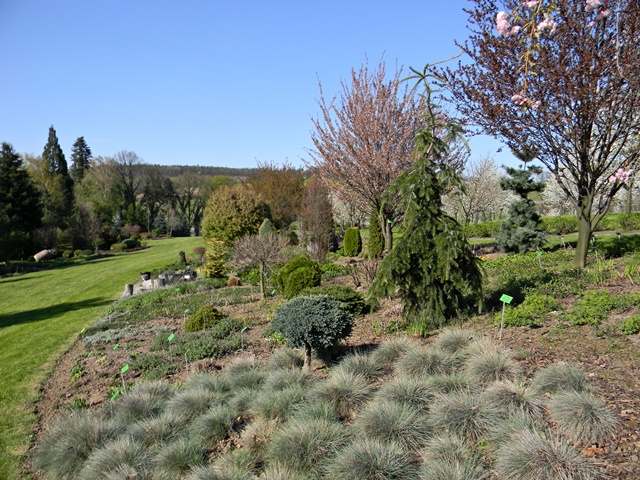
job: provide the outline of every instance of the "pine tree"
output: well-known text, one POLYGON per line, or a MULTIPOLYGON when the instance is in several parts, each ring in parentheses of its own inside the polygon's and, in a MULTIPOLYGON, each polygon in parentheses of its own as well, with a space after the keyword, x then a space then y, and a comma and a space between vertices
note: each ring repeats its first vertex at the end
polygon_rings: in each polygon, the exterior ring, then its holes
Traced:
POLYGON ((437 107, 431 103, 431 91, 427 81, 428 76, 423 72, 417 76, 426 86, 426 127, 416 133, 415 161, 412 167, 396 179, 386 193, 401 199, 404 212, 405 234, 380 263, 376 278, 371 288, 372 294, 377 298, 397 292, 404 303, 403 314, 415 332, 423 336, 431 329, 444 324, 461 313, 469 303, 480 303, 482 296, 482 276, 478 261, 472 253, 461 226, 443 211, 441 197, 445 187, 461 181, 452 168, 437 163, 447 152, 452 141, 459 137, 461 127, 451 122, 443 125, 435 111, 437 107), (445 138, 437 135, 443 132, 448 132, 445 138))
POLYGON ((22 160, 9 143, 3 142, 0 148, 0 260, 7 262, 23 253, 28 241, 30 233, 41 225, 42 213, 39 193, 22 164, 22 160))
POLYGON ((59 144, 55 129, 51 126, 49 130, 48 140, 44 148, 42 156, 46 163, 49 175, 52 179, 47 188, 44 205, 44 214, 45 220, 51 227, 66 228, 73 209, 73 182, 69 174, 66 160, 63 152, 59 144))
POLYGON ((82 180, 86 169, 90 168, 90 161, 92 157, 92 153, 83 136, 77 138, 76 142, 73 144, 71 157, 72 161, 71 172, 70 171, 71 177, 76 183, 82 180))
POLYGON ((500 225, 500 229, 496 237, 496 246, 501 250, 507 252, 524 252, 537 249, 543 246, 546 241, 544 232, 540 228, 540 218, 534 201, 528 198, 530 193, 542 191, 546 185, 542 182, 535 181, 531 175, 542 173, 542 168, 534 166, 530 166, 523 169, 504 167, 507 173, 512 178, 503 178, 500 185, 503 190, 511 190, 521 198, 510 204, 507 220, 500 225))

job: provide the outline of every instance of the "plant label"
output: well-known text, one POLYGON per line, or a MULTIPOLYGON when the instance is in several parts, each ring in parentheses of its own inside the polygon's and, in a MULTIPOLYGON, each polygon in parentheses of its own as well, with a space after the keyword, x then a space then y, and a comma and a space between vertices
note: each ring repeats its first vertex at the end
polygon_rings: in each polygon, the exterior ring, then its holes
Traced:
POLYGON ((125 373, 129 368, 129 367, 128 363, 127 365, 123 366, 121 370, 121 373, 125 373))
POLYGON ((514 298, 508 295, 504 294, 500 297, 500 300, 501 302, 510 304, 513 299, 514 298))

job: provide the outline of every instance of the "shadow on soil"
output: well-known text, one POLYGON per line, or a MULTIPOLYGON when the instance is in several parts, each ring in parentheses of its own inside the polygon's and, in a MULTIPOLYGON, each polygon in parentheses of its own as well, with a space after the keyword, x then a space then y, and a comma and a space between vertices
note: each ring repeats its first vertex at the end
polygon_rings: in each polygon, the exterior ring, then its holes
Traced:
POLYGON ((19 324, 44 320, 59 316, 63 314, 71 311, 107 305, 112 303, 113 300, 100 297, 77 302, 67 302, 42 308, 24 311, 18 313, 0 314, 0 328, 3 328, 19 324))

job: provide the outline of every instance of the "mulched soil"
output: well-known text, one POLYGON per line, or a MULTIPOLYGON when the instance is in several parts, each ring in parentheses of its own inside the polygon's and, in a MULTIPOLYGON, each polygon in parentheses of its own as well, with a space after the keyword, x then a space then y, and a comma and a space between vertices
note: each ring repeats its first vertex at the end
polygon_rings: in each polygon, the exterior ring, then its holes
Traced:
MULTIPOLYGON (((640 377, 638 373, 638 362, 640 358, 640 339, 638 335, 622 336, 618 327, 620 322, 635 312, 628 312, 623 315, 611 315, 607 321, 598 328, 591 326, 576 327, 567 325, 553 318, 542 328, 505 328, 501 342, 498 331, 489 315, 478 317, 465 325, 510 348, 527 375, 548 363, 567 362, 580 366, 598 388, 598 395, 621 419, 619 430, 614 437, 583 449, 583 454, 592 458, 602 472, 604 478, 619 479, 640 479, 640 377)), ((42 389, 40 399, 34 407, 38 415, 38 422, 34 431, 34 445, 52 422, 74 402, 83 398, 89 410, 98 410, 106 404, 113 389, 121 386, 120 368, 129 361, 132 352, 146 353, 155 333, 148 333, 121 342, 116 350, 109 344, 99 347, 85 348, 80 338, 59 360, 42 389), (79 379, 72 381, 72 369, 76 363, 81 363, 85 371, 79 379)), ((253 324, 245 333, 245 350, 222 358, 205 360, 188 365, 189 372, 218 370, 237 356, 252 354, 265 361, 276 346, 270 344, 263 334, 267 323, 264 317, 265 312, 272 311, 283 299, 273 298, 264 305, 258 302, 224 308, 226 314, 250 318, 253 324)), ((354 348, 362 348, 379 343, 389 336, 400 313, 399 304, 387 300, 376 313, 358 319, 345 345, 354 348)), ((156 319, 142 326, 166 326, 176 333, 182 329, 182 322, 169 319, 156 319)), ((631 289, 635 286, 618 282, 608 286, 613 293, 631 289)), ((180 383, 184 381, 187 371, 183 368, 167 380, 180 383)), ((139 380, 140 373, 130 369, 123 376, 128 383, 139 380)), ((335 282, 346 283, 348 278, 344 277, 335 282)), ((562 299, 567 304, 573 303, 574 299, 562 299)), ((427 344, 430 339, 421 339, 427 344)))

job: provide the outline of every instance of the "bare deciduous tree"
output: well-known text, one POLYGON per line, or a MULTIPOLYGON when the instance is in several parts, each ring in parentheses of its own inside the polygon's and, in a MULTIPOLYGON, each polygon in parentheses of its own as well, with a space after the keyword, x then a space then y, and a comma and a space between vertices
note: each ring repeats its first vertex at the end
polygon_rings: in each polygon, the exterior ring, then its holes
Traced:
POLYGON ((234 245, 232 257, 230 263, 233 267, 238 269, 259 267, 260 273, 260 292, 263 299, 265 298, 265 274, 273 264, 283 261, 283 254, 285 250, 289 245, 288 239, 283 236, 269 232, 262 235, 249 235, 239 238, 234 245))
POLYGON ((319 82, 320 98, 318 102, 321 112, 320 118, 313 118, 312 140, 316 150, 308 150, 311 160, 308 165, 316 168, 323 181, 343 199, 357 203, 366 212, 378 210, 385 240, 385 250, 390 251, 392 244, 392 227, 399 219, 397 204, 383 203, 382 194, 392 181, 412 163, 413 141, 414 134, 422 124, 421 103, 420 98, 409 95, 407 90, 400 87, 401 71, 397 69, 388 79, 385 64, 382 60, 373 73, 366 64, 358 70, 352 69, 350 82, 342 81, 340 98, 327 99, 319 82))

